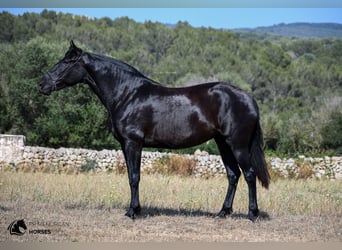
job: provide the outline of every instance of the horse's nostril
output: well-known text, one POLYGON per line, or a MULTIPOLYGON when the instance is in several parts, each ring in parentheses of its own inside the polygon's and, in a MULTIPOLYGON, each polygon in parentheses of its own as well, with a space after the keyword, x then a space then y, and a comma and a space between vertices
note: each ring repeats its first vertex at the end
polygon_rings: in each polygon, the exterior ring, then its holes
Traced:
POLYGON ((45 74, 40 80, 38 84, 40 88, 42 88, 48 80, 48 78, 45 74))

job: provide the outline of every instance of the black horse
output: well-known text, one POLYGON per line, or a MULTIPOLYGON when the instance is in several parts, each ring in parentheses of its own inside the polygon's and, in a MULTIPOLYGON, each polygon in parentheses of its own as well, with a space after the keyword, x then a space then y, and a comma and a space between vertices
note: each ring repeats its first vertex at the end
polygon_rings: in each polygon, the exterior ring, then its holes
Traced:
POLYGON ((265 188, 269 187, 270 178, 267 168, 262 147, 264 143, 260 126, 258 106, 253 98, 240 89, 224 82, 212 82, 184 88, 168 88, 146 77, 133 67, 123 62, 108 57, 86 52, 79 48, 71 40, 69 49, 62 60, 52 67, 43 77, 39 83, 41 93, 47 95, 54 91, 83 82, 89 85, 107 109, 111 124, 111 130, 115 138, 120 142, 126 161, 131 192, 131 203, 126 215, 133 219, 141 210, 139 199, 139 190, 141 155, 142 147, 152 147, 176 149, 194 146, 213 138, 217 144, 228 176, 229 184, 226 197, 221 210, 218 214, 220 218, 232 213, 233 201, 238 181, 242 170, 249 189, 249 209, 248 218, 254 221, 257 217, 259 212, 257 203, 256 176, 265 188))

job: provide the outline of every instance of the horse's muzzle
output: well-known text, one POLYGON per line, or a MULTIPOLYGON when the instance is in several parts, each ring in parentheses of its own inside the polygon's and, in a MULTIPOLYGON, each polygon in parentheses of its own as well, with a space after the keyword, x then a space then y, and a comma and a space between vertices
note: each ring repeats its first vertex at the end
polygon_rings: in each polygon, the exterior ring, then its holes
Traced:
POLYGON ((38 86, 39 84, 39 92, 42 94, 46 95, 50 95, 52 91, 52 89, 46 76, 45 76, 39 81, 38 86))

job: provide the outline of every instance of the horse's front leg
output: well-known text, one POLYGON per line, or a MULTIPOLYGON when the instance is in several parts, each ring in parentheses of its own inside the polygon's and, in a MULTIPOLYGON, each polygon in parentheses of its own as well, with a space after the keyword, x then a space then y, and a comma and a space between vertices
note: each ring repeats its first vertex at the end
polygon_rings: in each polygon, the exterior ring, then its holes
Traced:
POLYGON ((131 200, 129 209, 125 215, 133 219, 140 213, 141 209, 139 198, 139 189, 140 175, 141 155, 142 149, 142 145, 134 141, 129 141, 125 142, 123 146, 123 150, 126 162, 128 174, 131 193, 131 200))

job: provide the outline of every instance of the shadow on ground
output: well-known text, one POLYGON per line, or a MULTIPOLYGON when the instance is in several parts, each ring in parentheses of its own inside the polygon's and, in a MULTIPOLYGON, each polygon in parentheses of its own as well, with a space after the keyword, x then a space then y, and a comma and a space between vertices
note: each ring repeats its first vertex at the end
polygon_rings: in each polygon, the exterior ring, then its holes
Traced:
MULTIPOLYGON (((178 209, 167 208, 151 207, 143 207, 142 210, 140 217, 144 218, 148 217, 165 216, 181 216, 202 217, 211 217, 216 218, 218 214, 210 212, 201 210, 178 209)), ((272 219, 271 218, 267 212, 261 211, 260 210, 259 216, 257 220, 267 221, 272 219)), ((234 219, 248 219, 248 218, 247 214, 239 213, 232 213, 234 214, 228 216, 226 217, 230 217, 234 219)))
MULTIPOLYGON (((197 217, 207 217, 218 218, 216 213, 211 212, 198 209, 197 210, 185 209, 162 208, 158 207, 148 206, 150 207, 142 207, 141 214, 137 217, 140 218, 154 217, 163 216, 176 216, 197 217)), ((267 212, 260 211, 257 221, 269 221, 272 219, 267 212)), ((248 215, 243 213, 233 213, 233 214, 226 216, 234 219, 244 219, 248 220, 248 215)), ((87 206, 80 204, 69 204, 64 206, 67 209, 84 209, 88 208, 87 206)), ((112 210, 104 207, 105 206, 97 206, 96 209, 101 210, 112 210)), ((120 209, 125 210, 128 208, 124 206, 120 206, 113 209, 120 209)), ((1 206, 0 209, 1 211, 1 206)))
MULTIPOLYGON (((270 221, 271 219, 271 218, 267 212, 261 211, 259 213, 258 219, 257 217, 256 221, 270 221)), ((229 216, 234 219, 248 219, 248 215, 247 214, 237 213, 233 213, 233 214, 229 216)))

